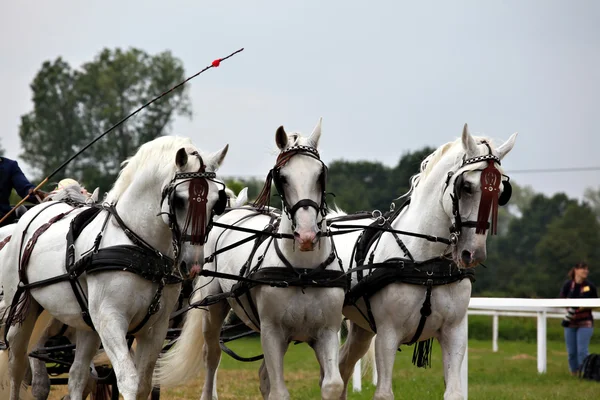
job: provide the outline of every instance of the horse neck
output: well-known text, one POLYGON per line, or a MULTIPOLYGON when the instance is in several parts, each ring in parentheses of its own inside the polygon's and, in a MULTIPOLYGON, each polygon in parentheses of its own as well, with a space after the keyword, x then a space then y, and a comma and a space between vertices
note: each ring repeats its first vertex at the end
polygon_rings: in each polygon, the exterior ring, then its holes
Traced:
MULTIPOLYGON (((442 190, 439 181, 422 182, 412 195, 410 204, 396 219, 392 224, 393 229, 448 238, 451 222, 443 209, 441 200, 442 190)), ((413 257, 417 261, 422 261, 442 255, 447 246, 442 243, 430 242, 424 239, 411 236, 399 235, 413 257)), ((382 249, 380 258, 404 257, 404 254, 390 233, 382 236, 380 245, 382 249)))
POLYGON ((166 255, 172 256, 172 249, 171 244, 172 239, 171 232, 163 220, 158 214, 161 212, 160 197, 160 188, 143 185, 138 182, 134 182, 121 196, 118 201, 116 207, 117 212, 127 227, 140 237, 155 249, 166 255))
MULTIPOLYGON (((303 252, 295 248, 295 239, 279 239, 279 247, 282 253, 290 264, 297 268, 315 268, 329 257, 332 249, 330 240, 325 236, 321 236, 313 251, 303 252)), ((279 229, 280 233, 292 235, 293 234, 292 223, 286 213, 282 213, 279 229)))

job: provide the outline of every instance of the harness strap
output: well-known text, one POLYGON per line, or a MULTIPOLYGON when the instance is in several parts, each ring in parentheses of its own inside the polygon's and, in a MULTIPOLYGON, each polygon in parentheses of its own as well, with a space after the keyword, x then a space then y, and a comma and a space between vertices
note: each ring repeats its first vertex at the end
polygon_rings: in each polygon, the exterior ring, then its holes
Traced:
POLYGON ((0 243, 0 250, 2 250, 2 249, 10 240, 12 236, 13 235, 9 235, 3 239, 0 243))
POLYGON ((37 229, 29 240, 26 246, 21 260, 19 272, 21 281, 27 284, 27 279, 25 270, 31 256, 33 249, 39 238, 51 225, 60 220, 74 210, 76 208, 72 208, 64 213, 61 213, 53 217, 47 222, 42 225, 37 229))
POLYGON ((443 243, 448 245, 451 244, 450 240, 446 238, 430 235, 406 231, 390 229, 382 226, 375 226, 371 225, 367 226, 361 225, 346 225, 332 224, 331 227, 339 229, 365 229, 363 230, 372 229, 387 232, 416 237, 421 238, 427 240, 431 242, 438 242, 443 243))
MULTIPOLYGON (((281 238, 292 239, 295 237, 291 234, 275 233, 271 230, 259 230, 232 225, 225 224, 217 222, 212 223, 215 227, 219 227, 230 230, 234 230, 249 233, 253 233, 259 235, 263 235, 270 236, 276 238, 281 238)), ((276 215, 271 215, 272 219, 280 218, 280 216, 276 215)), ((258 213, 254 215, 260 215, 265 213, 258 213)))
POLYGON ((230 250, 248 242, 257 239, 259 235, 255 234, 250 236, 232 244, 225 247, 217 250, 214 252, 209 256, 204 259, 205 263, 209 263, 213 261, 218 254, 224 253, 230 250))
POLYGON ((132 330, 126 334, 133 335, 139 331, 148 321, 151 317, 153 315, 160 309, 160 299, 162 295, 162 291, 164 287, 164 280, 161 280, 158 287, 157 291, 151 302, 149 306, 146 314, 142 321, 132 330))
POLYGON ((418 341, 418 340, 421 335, 428 316, 431 315, 432 310, 431 309, 431 296, 433 281, 428 279, 427 285, 426 296, 422 306, 420 310, 421 317, 417 328, 414 335, 410 341, 407 345, 411 345, 418 341))

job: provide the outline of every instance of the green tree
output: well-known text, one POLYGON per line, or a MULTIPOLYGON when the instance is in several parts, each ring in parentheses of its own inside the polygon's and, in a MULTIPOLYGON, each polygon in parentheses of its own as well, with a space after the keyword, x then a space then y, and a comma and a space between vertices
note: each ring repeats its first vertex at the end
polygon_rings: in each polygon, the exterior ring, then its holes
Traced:
MULTIPOLYGON (((593 210, 585 204, 570 203, 563 215, 553 220, 548 226, 546 233, 535 246, 535 251, 538 269, 536 294, 548 297, 555 297, 561 287, 561 283, 565 280, 568 269, 580 261, 594 261, 600 259, 600 249, 597 245, 600 241, 600 224, 596 218, 593 210)), ((593 280, 592 273, 589 278, 593 280)))
POLYGON ((336 195, 335 204, 347 212, 377 209, 386 212, 394 200, 408 191, 410 186, 410 178, 419 172, 421 163, 434 149, 426 147, 420 150, 405 153, 401 156, 397 165, 393 168, 389 168, 378 162, 364 161, 352 161, 336 160, 329 165, 328 184, 328 190, 336 195))
MULTIPOLYGON (((30 86, 33 93, 32 101, 35 109, 21 117, 21 123, 19 133, 23 150, 21 157, 26 163, 32 167, 39 178, 47 175, 71 156, 76 150, 82 146, 86 138, 83 131, 80 116, 80 109, 75 86, 77 74, 63 59, 59 58, 53 62, 45 61, 30 86)), ((82 161, 83 157, 74 162, 63 170, 62 176, 71 176, 77 179, 82 179, 80 175, 76 173, 77 167, 82 161)))
POLYGON ((542 194, 535 194, 520 216, 515 216, 510 222, 507 232, 501 236, 488 238, 488 257, 485 263, 489 268, 479 270, 473 292, 476 296, 486 292, 502 293, 515 296, 539 296, 540 279, 545 279, 544 266, 539 265, 535 249, 542 238, 547 234, 548 228, 555 219, 561 218, 569 207, 578 201, 569 198, 562 192, 549 198, 542 194))
MULTIPOLYGON (((168 51, 152 56, 134 47, 127 51, 103 49, 93 61, 86 63, 77 72, 60 58, 53 62, 45 62, 32 83, 34 110, 22 117, 20 136, 24 151, 21 157, 42 176, 46 175, 87 143, 156 95, 184 79, 185 73, 181 62, 168 51)), ((76 178, 90 188, 100 187, 103 192, 108 191, 114 181, 123 161, 134 153, 139 146, 145 142, 168 133, 175 114, 191 116, 189 97, 185 86, 150 106, 95 144, 80 156, 60 175, 76 178)))
POLYGON ((402 155, 396 167, 391 172, 389 180, 389 186, 394 193, 387 193, 388 199, 395 198, 408 192, 410 188, 410 178, 419 172, 421 164, 426 157, 432 153, 435 149, 430 147, 426 147, 422 149, 412 152, 407 152, 402 155))
POLYGON ((389 169, 379 162, 359 161, 352 162, 340 160, 330 163, 328 174, 327 191, 335 194, 334 201, 329 200, 330 206, 336 205, 347 212, 353 212, 363 210, 368 210, 379 209, 384 211, 387 210, 392 198, 381 194, 389 192, 388 184, 389 169))
POLYGON ((595 213, 597 218, 600 220, 600 185, 597 189, 589 188, 586 189, 584 195, 584 199, 590 206, 595 213))

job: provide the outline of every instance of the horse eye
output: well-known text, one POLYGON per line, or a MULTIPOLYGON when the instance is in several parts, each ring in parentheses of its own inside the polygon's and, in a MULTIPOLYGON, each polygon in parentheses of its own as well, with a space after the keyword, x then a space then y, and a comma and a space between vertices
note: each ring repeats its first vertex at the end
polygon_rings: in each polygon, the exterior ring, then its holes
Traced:
POLYGON ((470 183, 465 183, 463 186, 463 191, 467 194, 472 194, 472 188, 470 183))
POLYGON ((285 176, 281 175, 280 175, 279 179, 281 184, 287 184, 287 178, 285 176))
POLYGON ((172 199, 172 202, 173 208, 178 208, 176 209, 183 208, 185 204, 185 200, 180 196, 176 195, 174 195, 172 199))

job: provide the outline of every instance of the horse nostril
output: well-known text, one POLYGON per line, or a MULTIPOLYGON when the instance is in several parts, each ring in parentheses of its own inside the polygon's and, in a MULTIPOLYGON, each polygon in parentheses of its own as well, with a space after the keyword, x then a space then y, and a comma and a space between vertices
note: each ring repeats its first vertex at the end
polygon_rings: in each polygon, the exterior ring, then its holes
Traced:
POLYGON ((188 271, 186 262, 185 261, 181 261, 180 266, 181 270, 186 271, 188 271))
POLYGON ((467 250, 463 250, 461 254, 461 258, 464 264, 470 264, 472 261, 472 257, 471 252, 467 250))
POLYGON ((300 236, 300 235, 298 231, 294 231, 293 234, 293 235, 295 238, 299 238, 300 236))

